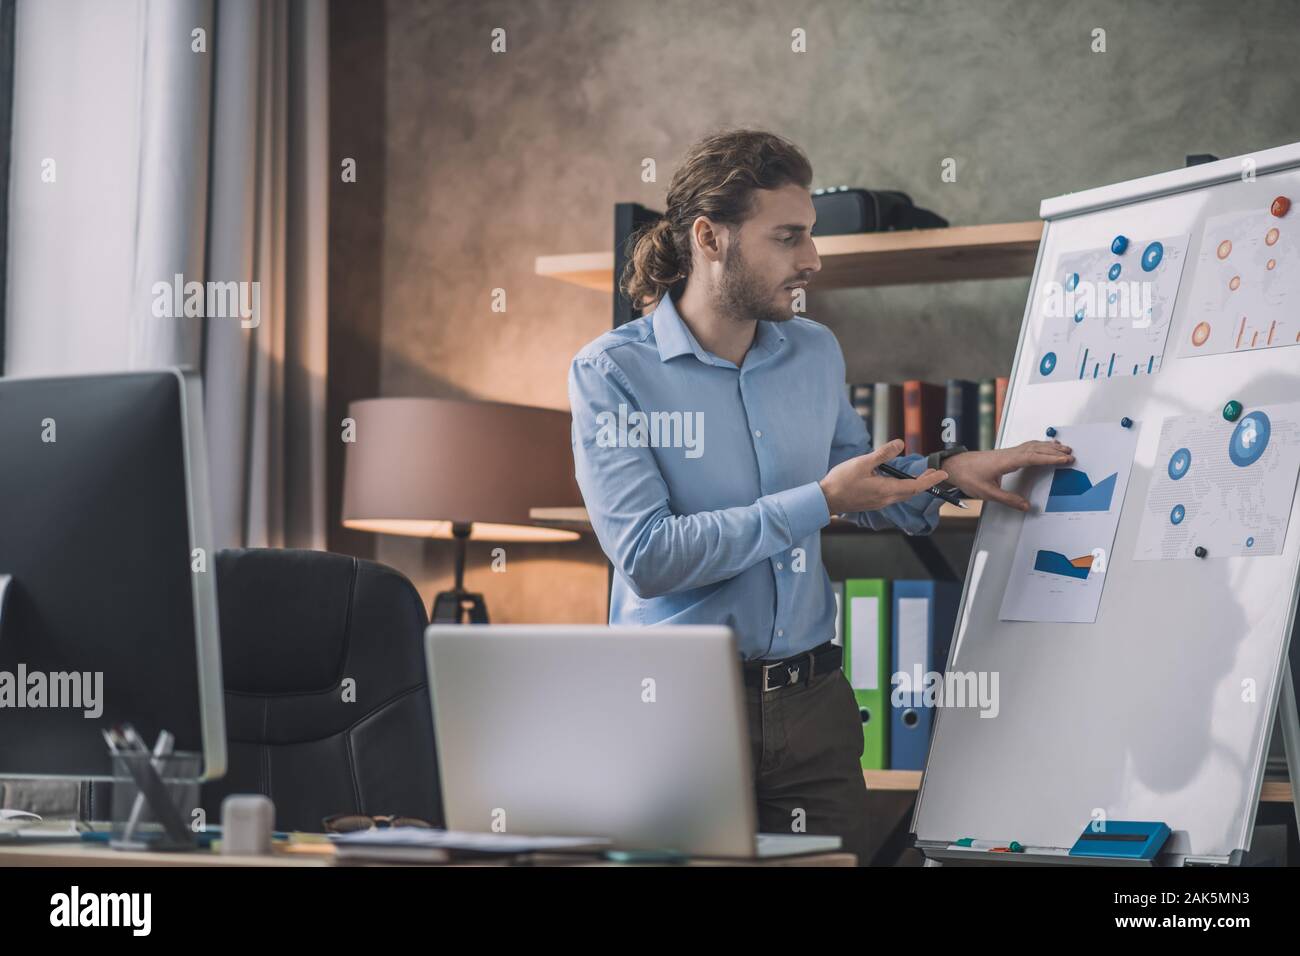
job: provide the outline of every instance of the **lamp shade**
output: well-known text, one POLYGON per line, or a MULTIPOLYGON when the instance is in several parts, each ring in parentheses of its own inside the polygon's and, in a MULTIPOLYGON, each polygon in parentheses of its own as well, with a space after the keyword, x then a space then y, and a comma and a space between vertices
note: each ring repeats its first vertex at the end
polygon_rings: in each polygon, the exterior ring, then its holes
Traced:
POLYGON ((530 508, 579 506, 583 502, 574 477, 568 412, 500 403, 448 399, 384 398, 351 402, 348 416, 355 421, 354 441, 347 443, 342 518, 345 527, 364 531, 431 537, 452 537, 452 524, 471 524, 471 538, 501 541, 551 541, 576 539, 576 532, 533 525, 530 508))

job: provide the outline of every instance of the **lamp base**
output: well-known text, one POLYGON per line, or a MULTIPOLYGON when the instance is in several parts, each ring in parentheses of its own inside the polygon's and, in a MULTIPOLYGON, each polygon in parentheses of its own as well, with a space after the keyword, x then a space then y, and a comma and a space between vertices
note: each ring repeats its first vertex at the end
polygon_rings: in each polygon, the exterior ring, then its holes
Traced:
POLYGON ((485 602, 481 594, 473 593, 460 589, 440 592, 435 598, 431 613, 431 624, 485 624, 489 623, 485 602))

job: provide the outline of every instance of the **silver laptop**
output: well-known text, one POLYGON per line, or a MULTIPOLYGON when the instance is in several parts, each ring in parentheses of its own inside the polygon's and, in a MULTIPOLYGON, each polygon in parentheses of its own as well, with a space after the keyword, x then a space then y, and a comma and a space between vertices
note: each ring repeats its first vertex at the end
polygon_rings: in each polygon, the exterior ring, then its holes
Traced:
POLYGON ((432 625, 426 631, 427 662, 447 829, 537 835, 608 837, 620 849, 670 849, 698 857, 756 858, 838 850, 841 837, 798 834, 756 834, 756 808, 738 648, 729 627, 658 627, 432 625))

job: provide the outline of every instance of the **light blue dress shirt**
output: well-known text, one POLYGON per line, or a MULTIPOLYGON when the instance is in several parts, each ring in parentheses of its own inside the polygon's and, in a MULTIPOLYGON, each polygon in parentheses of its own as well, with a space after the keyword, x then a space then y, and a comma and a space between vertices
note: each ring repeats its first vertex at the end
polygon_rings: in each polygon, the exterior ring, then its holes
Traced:
MULTIPOLYGON (((744 659, 780 659, 812 648, 834 637, 835 599, 821 557, 820 531, 831 519, 819 481, 833 465, 868 452, 868 430, 847 397, 844 357, 831 330, 802 316, 780 323, 758 321, 755 339, 740 367, 703 349, 666 294, 654 312, 600 336, 573 359, 568 380, 576 477, 599 542, 614 567, 610 615, 612 624, 710 624, 730 626, 736 632, 744 659)), ((877 529, 895 526, 910 534, 928 534, 937 526, 941 501, 923 493, 880 510, 844 515, 859 525, 877 529)), ((923 455, 895 457, 891 463, 915 476, 926 469, 923 455)))

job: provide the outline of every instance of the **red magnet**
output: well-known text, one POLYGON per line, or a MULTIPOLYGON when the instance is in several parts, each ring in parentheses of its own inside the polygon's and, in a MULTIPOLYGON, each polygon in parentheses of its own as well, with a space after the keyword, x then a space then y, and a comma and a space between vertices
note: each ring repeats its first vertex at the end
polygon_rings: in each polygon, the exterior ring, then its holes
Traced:
POLYGON ((1285 196, 1278 196, 1273 201, 1270 208, 1271 214, 1276 217, 1282 217, 1286 215, 1290 208, 1291 202, 1289 198, 1285 196))

